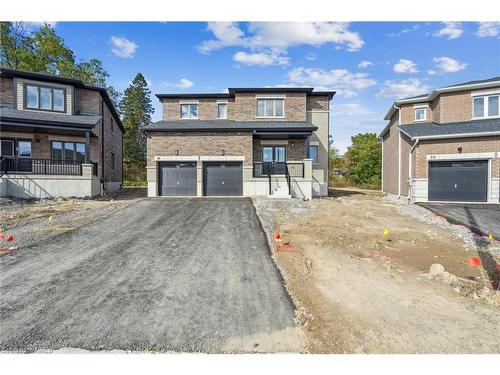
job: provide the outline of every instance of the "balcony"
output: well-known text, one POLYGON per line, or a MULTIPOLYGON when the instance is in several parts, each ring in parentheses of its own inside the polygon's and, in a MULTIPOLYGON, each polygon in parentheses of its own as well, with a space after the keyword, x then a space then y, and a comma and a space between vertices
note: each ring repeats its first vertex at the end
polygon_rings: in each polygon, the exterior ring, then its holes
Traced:
MULTIPOLYGON (((65 175, 82 176, 82 161, 78 160, 66 160, 44 159, 36 159, 16 157, 4 157, 0 159, 0 175, 9 174, 38 175, 65 175)), ((94 165, 94 176, 96 170, 94 165)))

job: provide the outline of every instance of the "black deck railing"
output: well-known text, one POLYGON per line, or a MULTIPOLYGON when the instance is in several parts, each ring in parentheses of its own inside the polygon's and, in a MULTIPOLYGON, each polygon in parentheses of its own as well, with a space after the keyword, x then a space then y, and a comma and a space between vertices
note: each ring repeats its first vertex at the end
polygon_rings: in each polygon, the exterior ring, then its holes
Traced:
POLYGON ((253 166, 253 176, 258 178, 261 177, 267 177, 271 175, 282 175, 297 178, 304 178, 304 166, 303 162, 288 162, 255 162, 253 166))
POLYGON ((37 159, 14 157, 1 158, 0 165, 0 174, 25 174, 48 175, 82 175, 82 161, 78 160, 66 160, 44 159, 37 159))

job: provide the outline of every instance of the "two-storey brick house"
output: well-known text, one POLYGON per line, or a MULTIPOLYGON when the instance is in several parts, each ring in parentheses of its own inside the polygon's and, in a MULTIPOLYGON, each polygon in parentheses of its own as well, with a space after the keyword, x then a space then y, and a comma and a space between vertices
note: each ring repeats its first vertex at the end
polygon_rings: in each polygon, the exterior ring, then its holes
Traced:
POLYGON ((382 190, 388 193, 408 197, 412 202, 427 201, 439 201, 499 203, 500 191, 500 77, 468 82, 436 89, 429 94, 397 100, 388 112, 385 118, 389 122, 380 135, 383 141, 383 157, 382 190))
POLYGON ((50 75, 0 68, 0 195, 29 198, 66 197, 89 197, 119 190, 122 184, 122 149, 123 125, 106 89, 85 84, 79 80, 50 75))
POLYGON ((148 196, 249 196, 298 197, 309 200, 313 196, 328 195, 328 159, 329 103, 335 92, 316 92, 311 88, 230 88, 227 93, 207 94, 157 94, 163 105, 163 119, 144 128, 147 138, 147 162, 148 196))

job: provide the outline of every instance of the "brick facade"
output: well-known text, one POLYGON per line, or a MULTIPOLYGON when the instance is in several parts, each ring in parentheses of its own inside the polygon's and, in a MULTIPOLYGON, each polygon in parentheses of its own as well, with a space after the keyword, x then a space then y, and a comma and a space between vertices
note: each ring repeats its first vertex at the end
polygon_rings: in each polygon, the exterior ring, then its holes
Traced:
MULTIPOLYGON (((227 98, 228 106, 227 116, 229 120, 244 121, 260 120, 257 116, 257 99, 258 93, 236 93, 234 98, 227 98)), ((284 110, 285 118, 278 118, 275 120, 306 121, 306 93, 286 93, 286 97, 284 101, 284 110)), ((198 103, 198 120, 216 120, 218 115, 217 110, 217 102, 223 100, 215 98, 202 98, 192 101, 198 103)), ((175 121, 180 119, 180 110, 181 100, 177 98, 162 98, 163 108, 163 119, 167 121, 175 121)), ((320 108, 328 108, 328 96, 323 97, 315 97, 314 101, 310 104, 311 107, 320 108)), ((189 102, 189 100, 181 99, 185 102, 189 102)))
POLYGON ((14 103, 14 98, 13 79, 11 78, 6 78, 2 77, 0 80, 0 101, 2 106, 7 106, 12 107, 14 103))
MULTIPOLYGON (((414 151, 416 160, 415 165, 415 178, 428 178, 428 164, 427 155, 440 154, 458 154, 457 148, 462 146, 462 154, 473 153, 496 152, 500 151, 500 136, 495 137, 482 137, 472 138, 452 139, 430 140, 420 141, 414 151)), ((500 177, 500 159, 493 159, 492 170, 492 177, 500 177)))
MULTIPOLYGON (((284 146, 286 149, 286 159, 289 161, 301 161, 307 157, 306 141, 303 139, 296 139, 292 140, 288 140, 288 144, 280 144, 277 141, 277 146, 284 146)), ((256 163, 262 161, 262 148, 269 145, 262 145, 259 139, 255 139, 253 142, 253 159, 256 163)))
MULTIPOLYGON (((54 86, 63 87, 66 91, 67 114, 84 115, 101 115, 104 126, 104 181, 122 183, 122 131, 118 123, 119 119, 115 119, 99 91, 95 90, 52 83, 39 82, 17 78, 18 110, 23 110, 23 102, 19 103, 19 99, 24 97, 18 90, 23 88, 23 84, 27 82, 39 83, 54 86), (115 154, 115 169, 111 168, 111 153, 115 154), (111 131, 111 120, 115 125, 111 131)), ((51 158, 51 141, 63 141, 85 143, 85 136, 64 135, 47 133, 35 133, 9 132, 11 137, 20 139, 25 138, 32 138, 32 158, 40 158, 47 159, 51 158)), ((102 148, 101 143, 103 127, 101 121, 92 129, 93 135, 90 139, 90 161, 99 163, 102 167, 102 148)), ((14 100, 14 78, 1 77, 0 96, 2 106, 7 105, 13 106, 14 100)), ((4 128, 2 133, 6 134, 9 130, 4 128)))
POLYGON ((167 133, 149 133, 147 140, 147 163, 149 167, 155 165, 153 158, 156 156, 175 156, 178 149, 178 156, 221 156, 221 150, 224 150, 224 156, 244 156, 245 160, 244 165, 252 166, 252 132, 177 132, 173 133, 169 132, 167 133))
POLYGON ((306 106, 306 110, 309 111, 329 111, 329 101, 327 96, 309 96, 308 98, 307 96, 306 106))
MULTIPOLYGON (((452 154, 456 160, 460 160, 459 147, 462 154, 493 153, 500 151, 500 136, 477 137, 446 139, 420 140, 412 155, 412 171, 409 170, 409 151, 413 143, 405 136, 401 136, 401 155, 399 155, 399 144, 400 132, 398 128, 399 118, 398 111, 395 111, 389 121, 388 130, 383 136, 383 183, 382 190, 389 193, 398 194, 398 178, 401 178, 401 195, 407 195, 407 179, 411 173, 413 179, 420 179, 424 180, 428 178, 428 155, 435 155, 452 154), (397 167, 401 158, 401 174, 397 167)), ((427 115, 427 122, 446 123, 469 121, 473 123, 472 94, 479 91, 484 92, 484 90, 468 90, 455 92, 441 93, 429 103, 404 103, 400 104, 401 112, 401 124, 419 124, 415 119, 415 107, 421 104, 428 104, 427 115)), ((500 178, 500 160, 497 153, 491 163, 491 178, 500 178)), ((484 93, 498 92, 498 88, 489 89, 484 93)))

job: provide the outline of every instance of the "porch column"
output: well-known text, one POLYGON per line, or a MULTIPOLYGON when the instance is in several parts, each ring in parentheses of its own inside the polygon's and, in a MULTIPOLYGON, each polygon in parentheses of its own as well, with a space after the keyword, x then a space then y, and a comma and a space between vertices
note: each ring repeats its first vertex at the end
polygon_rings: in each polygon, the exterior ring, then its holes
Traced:
POLYGON ((85 162, 87 165, 90 161, 90 132, 87 131, 85 134, 86 135, 85 144, 85 162))

